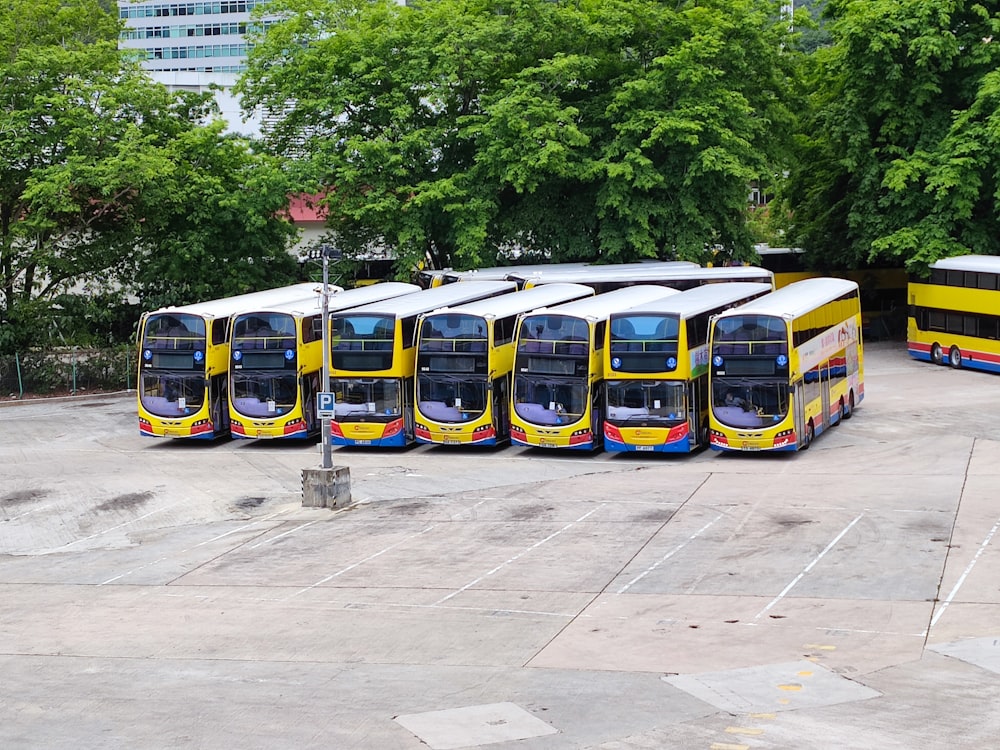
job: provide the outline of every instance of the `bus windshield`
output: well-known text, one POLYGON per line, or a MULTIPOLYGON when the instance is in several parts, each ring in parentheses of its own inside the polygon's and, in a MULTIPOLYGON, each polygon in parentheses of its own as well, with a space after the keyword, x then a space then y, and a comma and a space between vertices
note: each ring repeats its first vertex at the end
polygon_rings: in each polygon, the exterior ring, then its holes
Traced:
POLYGON ((182 417, 200 409, 204 402, 205 388, 205 377, 200 374, 160 374, 143 372, 141 376, 140 397, 143 406, 152 414, 162 417, 182 417))
POLYGON ((465 314, 450 313, 426 317, 421 328, 421 351, 486 351, 487 329, 485 320, 481 316, 465 314), (479 341, 479 346, 472 345, 479 341))
POLYGON ((487 387, 488 383, 487 379, 474 380, 442 374, 421 374, 417 380, 417 396, 420 412, 429 418, 439 422, 454 423, 477 419, 485 413, 487 402, 487 387))
POLYGON ((363 378, 331 378, 331 390, 336 394, 335 403, 335 418, 348 417, 361 418, 372 421, 390 421, 399 417, 402 413, 400 381, 394 379, 380 378, 371 379, 363 378))
POLYGON ((291 315, 284 313, 254 313, 236 317, 233 330, 233 344, 234 348, 251 349, 282 349, 295 347, 295 320, 291 315))
POLYGON ((611 336, 610 342, 611 352, 616 353, 631 351, 671 351, 676 352, 679 326, 679 319, 677 315, 666 316, 662 315, 637 315, 619 316, 612 319, 610 328, 611 336))
MULTIPOLYGON (((520 338, 523 343, 529 340, 538 340, 546 342, 569 341, 589 342, 589 328, 587 322, 581 319, 557 314, 545 314, 526 317, 522 322, 520 338)), ((554 351, 559 354, 558 346, 554 351)))
POLYGON ((334 369, 351 371, 363 371, 384 370, 392 368, 394 335, 396 323, 395 317, 390 315, 354 315, 347 313, 331 318, 331 344, 334 369))
POLYGON ((289 373, 252 371, 248 372, 244 370, 232 373, 232 393, 235 406, 240 414, 250 417, 264 417, 281 415, 291 410, 296 405, 296 376, 294 372, 289 373))
POLYGON ((740 428, 761 428, 780 422, 789 412, 789 386, 787 380, 737 378, 729 377, 714 377, 712 383, 713 413, 720 422, 728 426, 740 428))
POLYGON ((641 422, 646 425, 674 426, 686 421, 685 383, 678 381, 640 380, 623 380, 619 381, 606 381, 607 405, 607 420, 617 426, 627 426, 631 422, 641 422))
POLYGON ((588 384, 586 379, 569 381, 550 377, 521 374, 515 379, 514 408, 518 415, 526 421, 538 425, 567 425, 577 422, 584 416, 588 402, 588 384))
POLYGON ((145 348, 158 349, 172 349, 191 350, 197 348, 203 349, 206 338, 205 321, 199 316, 182 313, 151 314, 147 319, 143 332, 143 344, 145 348))

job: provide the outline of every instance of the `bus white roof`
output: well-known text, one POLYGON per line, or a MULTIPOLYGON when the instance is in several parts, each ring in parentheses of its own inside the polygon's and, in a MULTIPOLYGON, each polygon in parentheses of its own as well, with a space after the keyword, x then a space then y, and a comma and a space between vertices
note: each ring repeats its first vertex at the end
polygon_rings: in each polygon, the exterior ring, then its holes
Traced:
POLYGON ((364 305, 338 314, 379 315, 393 316, 398 319, 420 314, 432 312, 438 309, 474 301, 493 294, 504 293, 513 293, 516 289, 514 282, 502 281, 471 281, 432 288, 396 298, 364 305))
POLYGON ((513 266, 508 269, 508 277, 527 280, 543 279, 547 281, 551 278, 556 277, 579 275, 583 276, 617 274, 660 274, 680 269, 698 269, 702 267, 695 262, 674 260, 676 261, 645 261, 617 264, 598 264, 588 263, 578 264, 574 267, 563 267, 559 265, 554 265, 550 267, 539 267, 536 271, 528 267, 520 267, 513 266))
POLYGON ((570 270, 581 267, 585 267, 587 263, 560 263, 548 264, 516 265, 473 269, 462 271, 448 270, 443 274, 449 277, 453 277, 463 280, 504 280, 509 273, 532 273, 559 270, 570 270))
POLYGON ((743 282, 729 282, 725 283, 704 285, 666 297, 639 305, 622 312, 616 313, 611 317, 618 317, 636 314, 652 314, 675 315, 686 317, 694 315, 755 295, 760 296, 771 292, 771 286, 765 283, 743 282))
MULTIPOLYGON (((303 283, 294 285, 215 300, 181 306, 169 306, 152 311, 147 315, 170 314, 189 314, 207 318, 229 317, 250 309, 292 302, 309 300, 316 297, 321 285, 314 283, 303 283)), ((338 286, 330 286, 331 290, 339 292, 343 289, 338 286)))
POLYGON ((691 265, 655 268, 647 267, 628 270, 617 270, 612 266, 595 266, 563 273, 544 274, 528 277, 523 280, 539 283, 572 282, 572 283, 645 281, 651 283, 705 279, 709 281, 745 281, 749 279, 773 278, 773 274, 765 269, 751 266, 716 267, 705 268, 691 265))
POLYGON ((990 273, 1000 273, 1000 256, 982 255, 963 255, 938 260, 930 265, 930 269, 957 270, 990 273))
POLYGON ((590 297, 550 307, 533 310, 530 315, 561 315, 594 321, 606 319, 614 312, 630 309, 635 306, 660 298, 680 294, 677 290, 662 286, 652 285, 635 285, 600 294, 590 297))
POLYGON ((827 277, 819 277, 806 279, 793 283, 738 307, 719 314, 716 319, 737 315, 768 315, 790 319, 798 318, 819 306, 853 291, 857 292, 859 288, 857 283, 849 280, 827 277))
MULTIPOLYGON (((421 291, 419 286, 401 282, 383 282, 336 292, 329 296, 328 309, 332 313, 421 291)), ((322 313, 322 295, 316 292, 313 298, 240 311, 239 315, 248 315, 272 313, 281 313, 297 316, 306 316, 322 313)), ((321 293, 321 286, 316 290, 321 293)))
POLYGON ((563 283, 565 284, 551 284, 496 297, 480 300, 458 306, 439 309, 426 315, 462 314, 488 318, 501 318, 510 315, 530 312, 537 309, 560 304, 586 297, 594 297, 594 289, 584 285, 563 283))

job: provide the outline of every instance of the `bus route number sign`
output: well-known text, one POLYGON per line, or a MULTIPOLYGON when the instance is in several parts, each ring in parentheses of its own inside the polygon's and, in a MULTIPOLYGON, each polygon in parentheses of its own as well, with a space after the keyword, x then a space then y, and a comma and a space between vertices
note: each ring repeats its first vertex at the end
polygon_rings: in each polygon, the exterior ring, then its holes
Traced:
POLYGON ((335 394, 331 392, 317 392, 316 397, 317 418, 322 419, 334 419, 335 398, 335 394))

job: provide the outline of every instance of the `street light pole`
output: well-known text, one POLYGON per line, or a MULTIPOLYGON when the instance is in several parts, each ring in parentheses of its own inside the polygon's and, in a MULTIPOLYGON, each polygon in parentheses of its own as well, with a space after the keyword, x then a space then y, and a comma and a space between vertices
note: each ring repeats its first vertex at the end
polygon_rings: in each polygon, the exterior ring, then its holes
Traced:
MULTIPOLYGON (((321 307, 323 360, 322 365, 322 390, 325 394, 330 392, 330 360, 332 355, 330 338, 329 303, 329 280, 328 269, 330 248, 325 245, 321 247, 322 257, 322 302, 321 307)), ((324 416, 321 421, 322 458, 321 469, 332 469, 331 422, 329 416, 324 416)))

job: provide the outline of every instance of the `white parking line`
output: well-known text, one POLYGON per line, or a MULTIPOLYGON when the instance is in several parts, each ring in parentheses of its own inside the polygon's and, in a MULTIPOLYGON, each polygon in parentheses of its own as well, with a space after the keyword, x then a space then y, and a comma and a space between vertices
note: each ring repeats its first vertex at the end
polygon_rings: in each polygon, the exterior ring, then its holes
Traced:
POLYGON ((750 624, 753 624, 777 604, 780 600, 784 598, 793 587, 833 548, 863 517, 864 512, 856 517, 820 552, 818 556, 811 561, 801 573, 786 586, 784 590, 755 616, 750 624))
POLYGON ((667 560, 694 540, 718 521, 726 514, 719 514, 718 516, 706 524, 668 552, 657 561, 650 566, 633 579, 619 589, 616 593, 621 594, 625 592, 631 587, 647 575, 655 570, 667 560))
POLYGON ((975 554, 949 594, 933 617, 930 624, 928 631, 934 627, 954 598, 990 542, 1000 527, 1000 520, 999 518, 986 537, 980 545, 975 554))
POLYGON ((589 511, 579 518, 528 547, 499 565, 495 567, 481 576, 435 602, 434 606, 440 605, 476 585, 486 578, 492 575, 559 535, 563 533, 605 507, 604 502, 597 507, 589 511))

